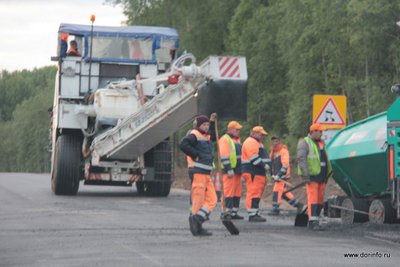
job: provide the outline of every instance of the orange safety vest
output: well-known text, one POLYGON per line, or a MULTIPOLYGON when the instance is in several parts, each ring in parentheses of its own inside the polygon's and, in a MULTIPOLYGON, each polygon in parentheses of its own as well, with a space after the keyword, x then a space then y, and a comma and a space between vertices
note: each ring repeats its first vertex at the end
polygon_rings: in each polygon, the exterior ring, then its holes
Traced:
POLYGON ((274 151, 273 147, 272 150, 270 154, 270 157, 272 161, 272 174, 274 175, 278 175, 278 174, 282 176, 285 175, 288 179, 290 176, 290 158, 288 149, 286 145, 280 144, 274 151))
POLYGON ((210 135, 206 134, 202 134, 202 133, 195 129, 190 132, 195 135, 197 139, 197 145, 193 148, 197 150, 199 156, 199 160, 195 161, 189 156, 187 156, 187 161, 189 170, 194 173, 205 173, 209 174, 212 170, 213 158, 213 148, 212 143, 210 140, 210 135))

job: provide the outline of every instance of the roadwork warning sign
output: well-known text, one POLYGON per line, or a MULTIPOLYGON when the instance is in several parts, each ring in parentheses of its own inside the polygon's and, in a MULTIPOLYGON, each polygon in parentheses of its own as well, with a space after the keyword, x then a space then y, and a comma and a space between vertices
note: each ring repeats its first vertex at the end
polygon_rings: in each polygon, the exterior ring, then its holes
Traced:
POLYGON ((346 126, 346 96, 320 95, 313 95, 313 123, 319 123, 323 125, 329 129, 337 129, 342 128, 346 126))

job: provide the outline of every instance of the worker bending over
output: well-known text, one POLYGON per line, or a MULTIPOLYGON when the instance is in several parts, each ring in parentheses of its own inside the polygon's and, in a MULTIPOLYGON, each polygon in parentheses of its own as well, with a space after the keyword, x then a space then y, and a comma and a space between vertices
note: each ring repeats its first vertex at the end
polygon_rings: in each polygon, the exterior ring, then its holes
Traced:
POLYGON ((297 208, 297 212, 300 213, 302 210, 304 205, 295 198, 291 192, 283 194, 287 189, 287 184, 283 181, 287 181, 290 177, 290 158, 289 151, 286 145, 282 143, 281 139, 277 136, 272 136, 271 139, 272 143, 270 157, 272 161, 272 176, 274 183, 272 199, 272 204, 273 208, 271 214, 272 215, 280 215, 280 204, 282 198, 288 202, 292 206, 297 208))

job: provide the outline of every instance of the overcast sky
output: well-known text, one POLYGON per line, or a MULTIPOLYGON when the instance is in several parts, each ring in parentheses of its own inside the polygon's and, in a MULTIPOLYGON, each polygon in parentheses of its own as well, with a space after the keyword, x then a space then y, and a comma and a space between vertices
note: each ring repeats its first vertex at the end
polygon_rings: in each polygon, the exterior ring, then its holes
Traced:
POLYGON ((122 22, 126 20, 123 14, 121 6, 113 6, 109 4, 104 4, 105 0, 0 0, 0 70, 4 69, 10 71, 28 69, 50 65, 56 65, 55 62, 50 61, 50 57, 56 55, 57 38, 58 28, 60 23, 64 23, 85 24, 90 25, 90 15, 95 13, 96 17, 95 25, 110 26, 120 26, 122 22))

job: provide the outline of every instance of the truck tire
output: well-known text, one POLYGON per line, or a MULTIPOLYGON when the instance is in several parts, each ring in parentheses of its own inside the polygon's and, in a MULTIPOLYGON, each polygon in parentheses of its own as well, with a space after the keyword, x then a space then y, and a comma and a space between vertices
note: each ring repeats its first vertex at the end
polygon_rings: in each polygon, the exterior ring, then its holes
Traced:
POLYGON ((137 191, 142 194, 149 196, 164 197, 168 196, 170 192, 172 181, 172 153, 171 144, 169 140, 167 139, 156 146, 145 154, 145 167, 154 167, 154 181, 150 181, 138 182, 136 184, 137 191))
POLYGON ((79 182, 82 175, 81 160, 81 155, 82 141, 81 137, 72 135, 62 135, 57 138, 55 148, 55 152, 53 170, 51 177, 51 181, 52 191, 57 195, 76 195, 79 187, 79 182))
POLYGON ((343 224, 350 224, 360 222, 364 222, 368 221, 368 215, 352 211, 350 210, 357 210, 365 212, 368 212, 369 204, 367 200, 355 198, 345 198, 343 201, 341 206, 349 210, 341 210, 341 219, 343 224))

